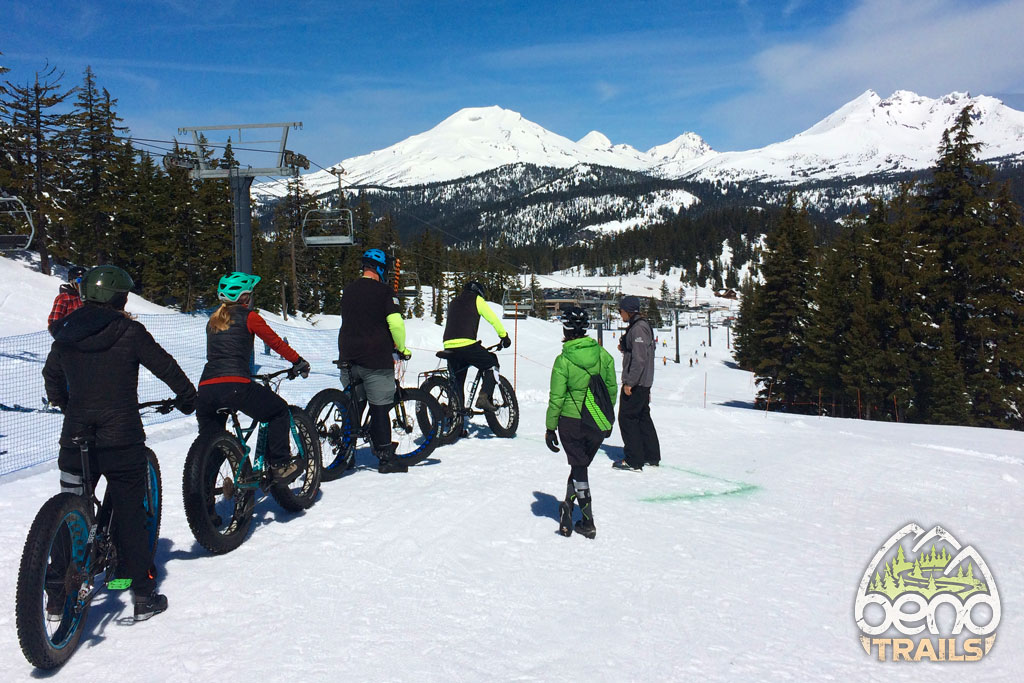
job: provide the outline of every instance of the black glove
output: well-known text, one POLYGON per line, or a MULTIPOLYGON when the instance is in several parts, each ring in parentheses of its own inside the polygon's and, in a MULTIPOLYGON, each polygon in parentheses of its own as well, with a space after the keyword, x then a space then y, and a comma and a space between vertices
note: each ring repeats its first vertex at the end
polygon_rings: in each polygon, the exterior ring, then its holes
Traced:
POLYGON ((558 447, 559 442, 555 430, 549 429, 545 431, 545 442, 549 450, 556 453, 561 451, 558 447))
POLYGON ((177 410, 186 415, 190 415, 195 412, 196 400, 196 396, 195 392, 190 393, 191 394, 177 396, 174 403, 174 406, 177 410))
POLYGON ((512 343, 510 338, 507 334, 504 336, 500 337, 501 348, 505 349, 510 347, 512 343))
POLYGON ((410 360, 412 355, 410 350, 406 349, 406 350, 399 352, 399 356, 402 360, 406 361, 410 360))
POLYGON ((310 365, 307 361, 300 357, 293 363, 293 364, 288 373, 288 377, 292 379, 300 375, 304 378, 308 378, 310 370, 310 365))

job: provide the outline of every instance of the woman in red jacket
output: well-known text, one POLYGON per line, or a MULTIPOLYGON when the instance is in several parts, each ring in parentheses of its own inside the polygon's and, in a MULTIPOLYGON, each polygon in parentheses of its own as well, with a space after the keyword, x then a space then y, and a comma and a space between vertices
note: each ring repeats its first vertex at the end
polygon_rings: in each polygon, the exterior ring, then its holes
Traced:
POLYGON ((256 335, 285 359, 293 363, 293 371, 307 378, 310 365, 304 360, 270 328, 261 316, 253 310, 253 290, 261 277, 239 272, 234 272, 219 278, 218 299, 223 303, 211 316, 206 326, 207 342, 207 361, 199 383, 196 411, 200 435, 224 431, 227 416, 217 410, 231 408, 267 424, 267 459, 276 480, 285 483, 294 480, 299 473, 299 465, 289 455, 289 416, 287 402, 270 389, 251 380, 249 370, 256 335))

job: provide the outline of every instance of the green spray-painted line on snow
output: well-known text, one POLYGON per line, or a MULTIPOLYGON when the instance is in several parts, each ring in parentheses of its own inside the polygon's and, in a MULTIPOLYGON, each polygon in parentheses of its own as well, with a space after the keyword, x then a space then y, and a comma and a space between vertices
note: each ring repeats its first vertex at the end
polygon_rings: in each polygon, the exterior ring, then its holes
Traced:
POLYGON ((708 491, 693 493, 670 494, 641 498, 641 502, 662 503, 697 500, 709 498, 746 495, 760 490, 759 486, 743 482, 735 481, 672 465, 662 465, 663 468, 687 473, 702 478, 726 483, 736 487, 730 490, 718 492, 708 491))

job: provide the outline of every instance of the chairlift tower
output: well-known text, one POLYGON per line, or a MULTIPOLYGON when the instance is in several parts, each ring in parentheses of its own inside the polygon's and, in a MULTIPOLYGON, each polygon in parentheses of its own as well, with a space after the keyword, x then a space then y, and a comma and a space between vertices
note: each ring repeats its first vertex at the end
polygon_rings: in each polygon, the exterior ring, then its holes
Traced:
POLYGON ((234 265, 236 271, 252 273, 253 264, 252 251, 251 200, 250 192, 251 184, 256 176, 285 177, 297 177, 299 167, 309 169, 309 161, 302 155, 287 151, 286 146, 289 129, 302 130, 302 122, 264 123, 193 127, 182 127, 177 130, 180 135, 192 134, 196 162, 190 165, 190 177, 200 180, 228 178, 232 195, 233 217, 234 265), (279 143, 275 167, 251 167, 214 168, 204 157, 200 134, 207 131, 228 131, 238 131, 238 142, 259 143, 279 143), (247 141, 242 138, 242 130, 279 128, 281 132, 280 140, 265 140, 247 141))

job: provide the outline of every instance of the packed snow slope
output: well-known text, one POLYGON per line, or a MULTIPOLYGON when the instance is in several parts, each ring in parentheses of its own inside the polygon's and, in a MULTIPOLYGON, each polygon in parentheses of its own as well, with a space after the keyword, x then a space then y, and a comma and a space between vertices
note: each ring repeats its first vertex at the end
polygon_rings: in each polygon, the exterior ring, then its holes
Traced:
MULTIPOLYGON (((496 106, 461 109, 429 130, 372 153, 346 159, 330 168, 344 168, 346 185, 400 187, 465 178, 503 166, 520 163, 559 168, 593 164, 643 172, 665 178, 738 181, 753 180, 798 183, 805 180, 852 177, 929 168, 934 162, 941 134, 968 103, 974 107, 974 137, 982 144, 981 159, 1024 155, 1024 113, 1009 108, 996 98, 955 92, 934 99, 901 89, 884 99, 870 89, 808 129, 787 140, 753 150, 716 152, 697 133, 687 132, 644 153, 627 144, 614 144, 603 134, 594 130, 575 142, 524 118, 521 114, 496 106)), ((319 194, 337 189, 337 178, 325 169, 302 176, 307 190, 319 194)), ((253 186, 254 196, 283 196, 286 185, 277 181, 253 186)))
MULTIPOLYGON (((660 433, 664 465, 637 473, 613 471, 609 464, 623 452, 618 431, 604 444, 591 469, 597 539, 557 536, 556 507, 569 472, 563 456, 545 450, 543 435, 549 373, 562 334, 559 324, 527 319, 514 326, 518 344, 501 356, 503 374, 515 378, 522 416, 517 438, 499 440, 476 418, 467 437, 404 474, 379 475, 365 445, 359 449, 357 470, 324 486, 318 503, 304 514, 284 514, 270 498, 258 504, 252 534, 236 552, 212 558, 193 541, 182 510, 180 482, 185 454, 195 435, 195 420, 186 417, 149 429, 149 443, 161 459, 166 501, 159 549, 160 589, 171 600, 168 612, 134 627, 118 624, 131 610, 123 594, 102 596, 90 611, 87 636, 55 680, 235 681, 356 680, 363 681, 624 680, 776 681, 846 680, 913 681, 940 674, 964 680, 1017 680, 1024 662, 1021 545, 1024 435, 1008 431, 877 423, 752 411, 753 378, 732 365, 724 328, 714 328, 708 349, 706 327, 684 328, 680 338, 681 364, 657 362, 651 413, 660 433), (890 535, 908 522, 945 525, 962 541, 979 549, 993 572, 1005 605, 994 650, 979 664, 884 664, 863 653, 853 615, 854 594, 870 558, 890 535)), ((0 680, 32 680, 15 637, 13 597, 22 545, 35 512, 58 488, 58 471, 51 464, 0 482, 0 680)), ((442 330, 428 321, 408 323, 414 355, 406 379, 435 366, 442 330)), ((302 380, 284 384, 285 396, 301 404, 310 397, 302 380)), ((659 330, 659 354, 675 355, 672 333, 659 330)), ((489 343, 495 336, 485 325, 480 336, 489 343)), ((607 334, 603 343, 614 353, 615 339, 607 334)), ((330 372, 326 362, 313 366, 316 373, 330 372)), ((329 329, 322 344, 336 341, 329 329)))

